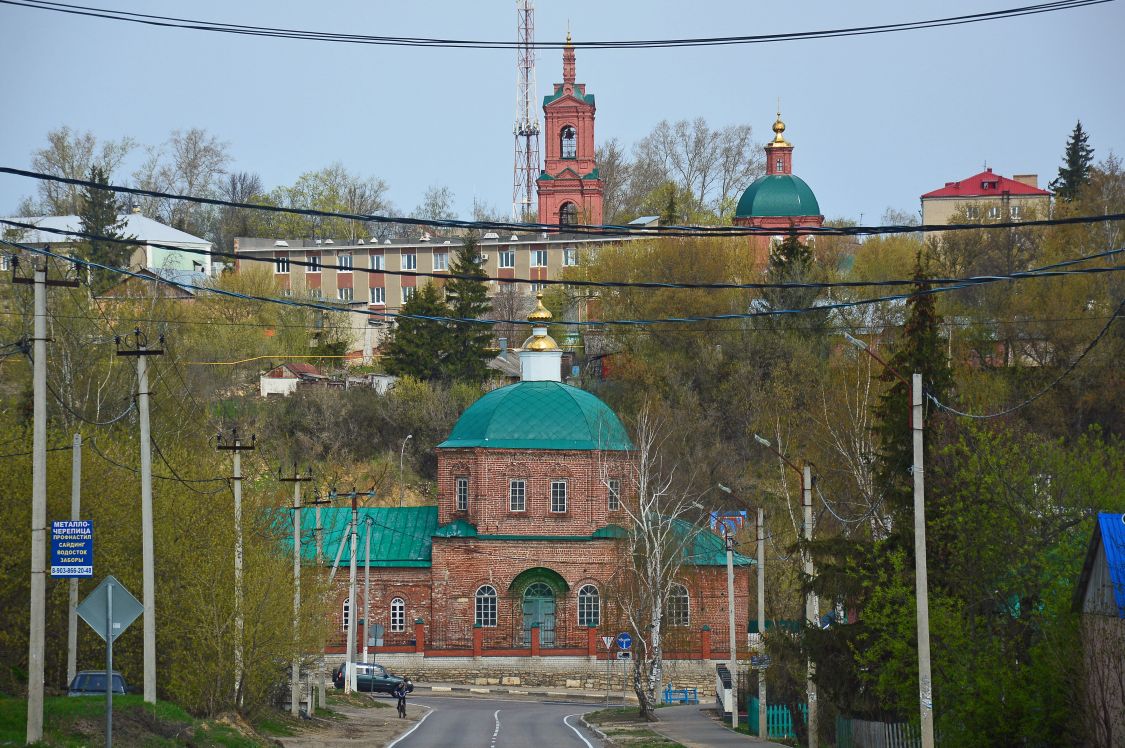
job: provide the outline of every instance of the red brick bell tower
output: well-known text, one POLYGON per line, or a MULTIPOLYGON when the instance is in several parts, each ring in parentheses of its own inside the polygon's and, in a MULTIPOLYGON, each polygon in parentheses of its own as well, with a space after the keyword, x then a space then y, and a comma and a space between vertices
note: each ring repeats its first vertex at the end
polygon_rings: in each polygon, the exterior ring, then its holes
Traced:
POLYGON ((563 82, 554 84, 553 92, 544 98, 544 116, 545 162, 543 171, 537 180, 538 206, 539 223, 597 225, 603 222, 603 189, 595 159, 594 125, 596 109, 594 95, 586 93, 585 84, 575 82, 575 52, 568 33, 563 59, 563 82))

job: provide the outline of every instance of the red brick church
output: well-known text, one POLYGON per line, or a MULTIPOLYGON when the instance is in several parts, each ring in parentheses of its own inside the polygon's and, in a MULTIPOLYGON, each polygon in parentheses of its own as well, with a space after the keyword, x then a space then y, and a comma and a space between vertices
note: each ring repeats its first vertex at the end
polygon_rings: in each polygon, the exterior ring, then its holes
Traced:
MULTIPOLYGON (((630 530, 627 508, 634 497, 635 450, 617 414, 593 394, 560 382, 562 350, 546 332, 551 315, 541 304, 528 318, 534 329, 520 351, 522 381, 487 393, 463 413, 446 440, 438 446, 438 502, 436 506, 360 508, 358 512, 356 604, 348 593, 349 544, 345 542, 350 509, 327 509, 325 559, 340 558, 331 616, 335 633, 328 649, 342 653, 347 629, 357 618, 371 621, 357 631, 357 657, 367 635, 375 653, 425 653, 425 657, 591 655, 603 648, 600 636, 625 630, 614 592, 625 576, 623 539, 630 530), (369 599, 363 595, 369 577, 369 599)), ((726 557, 722 539, 707 528, 681 522, 684 563, 665 612, 673 650, 680 640, 695 659, 704 659, 701 648, 727 651, 726 557)), ((736 554, 736 626, 745 642, 749 559, 736 554)))

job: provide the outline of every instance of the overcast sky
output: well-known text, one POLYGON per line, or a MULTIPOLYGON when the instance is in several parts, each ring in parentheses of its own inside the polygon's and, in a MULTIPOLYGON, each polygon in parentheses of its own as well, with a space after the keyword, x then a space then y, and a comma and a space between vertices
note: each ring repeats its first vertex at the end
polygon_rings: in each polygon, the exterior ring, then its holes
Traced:
MULTIPOLYGON (((713 126, 750 122, 761 141, 768 135, 779 95, 794 153, 794 171, 812 186, 826 215, 876 223, 887 206, 917 212, 919 194, 990 166, 1002 174, 1038 172, 1041 186, 1055 176, 1067 137, 1080 117, 1099 159, 1113 151, 1125 155, 1124 2, 1115 2, 1076 10, 970 25, 876 36, 713 48, 619 51, 578 50, 577 76, 597 98, 597 142, 614 137, 631 146, 660 120, 703 117, 713 126)), ((361 175, 381 177, 390 185, 390 198, 401 213, 413 210, 430 184, 451 187, 466 218, 474 196, 506 212, 511 206, 516 52, 360 46, 170 30, 0 5, 0 90, 5 111, 0 123, 0 164, 25 168, 50 129, 66 125, 109 139, 130 135, 145 144, 160 143, 175 128, 203 127, 228 143, 237 169, 258 173, 270 188, 338 160, 361 175)), ((576 41, 774 33, 915 20, 1014 7, 1016 0, 804 1, 538 0, 536 14, 537 39, 564 39, 568 21, 576 41)), ((264 0, 88 0, 90 5, 205 20, 351 33, 458 38, 515 39, 515 0, 462 0, 271 2, 264 0)), ((561 77, 561 51, 538 52, 539 96, 561 77)), ((0 212, 11 211, 33 182, 0 174, 0 212)))

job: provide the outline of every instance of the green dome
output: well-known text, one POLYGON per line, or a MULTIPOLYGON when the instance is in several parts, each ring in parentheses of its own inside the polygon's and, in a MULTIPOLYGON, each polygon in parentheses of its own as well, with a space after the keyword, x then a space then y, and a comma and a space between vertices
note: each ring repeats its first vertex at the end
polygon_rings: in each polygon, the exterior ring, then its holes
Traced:
POLYGON ((801 178, 788 174, 762 176, 751 184, 744 192, 737 205, 735 217, 747 218, 752 217, 782 217, 815 216, 820 215, 819 205, 810 187, 801 178))
POLYGON ((507 386, 485 394, 462 414, 447 440, 440 444, 439 448, 464 448, 477 447, 511 449, 595 450, 632 450, 633 446, 616 414, 596 396, 583 390, 557 382, 547 381, 529 381, 507 386))

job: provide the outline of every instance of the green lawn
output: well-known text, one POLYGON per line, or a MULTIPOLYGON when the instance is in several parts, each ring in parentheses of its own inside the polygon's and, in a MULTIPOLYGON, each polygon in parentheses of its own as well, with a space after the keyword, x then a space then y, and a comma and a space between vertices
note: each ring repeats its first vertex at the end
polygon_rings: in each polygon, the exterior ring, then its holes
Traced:
MULTIPOLYGON (((123 695, 114 697, 114 743, 123 745, 168 746, 221 746, 227 748, 256 748, 268 744, 254 736, 248 736, 234 724, 223 720, 201 721, 194 718, 177 705, 168 702, 146 705, 140 695, 123 695)), ((100 697, 47 697, 44 704, 44 739, 39 745, 55 748, 76 748, 104 742, 105 700, 100 697)), ((27 704, 24 698, 0 697, 0 746, 23 745, 26 733, 27 704)))

